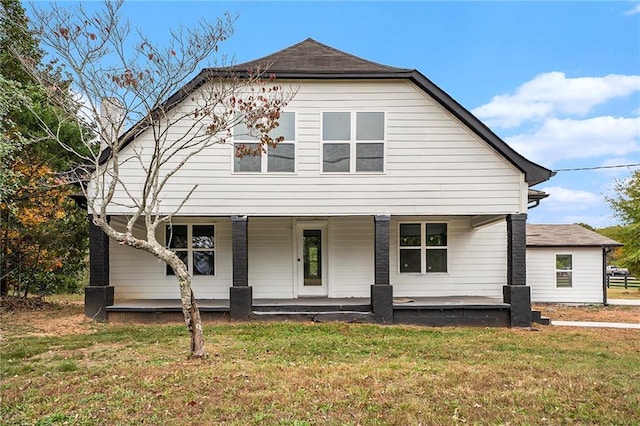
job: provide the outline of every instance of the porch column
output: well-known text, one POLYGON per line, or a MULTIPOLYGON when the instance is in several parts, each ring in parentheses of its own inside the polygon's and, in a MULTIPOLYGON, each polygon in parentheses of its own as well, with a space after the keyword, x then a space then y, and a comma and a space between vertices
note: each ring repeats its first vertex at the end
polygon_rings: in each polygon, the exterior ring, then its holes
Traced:
POLYGON ((248 281, 248 218, 245 216, 232 216, 232 241, 233 263, 233 285, 230 289, 230 318, 233 320, 245 320, 249 319, 252 313, 252 287, 249 286, 248 281))
POLYGON ((530 288, 526 284, 526 214, 512 214, 506 216, 507 228, 507 285, 503 287, 503 301, 511 305, 510 314, 511 327, 527 327, 531 326, 531 303, 530 288))
POLYGON ((112 305, 114 301, 114 288, 109 285, 109 237, 97 226, 93 222, 92 215, 88 215, 89 225, 89 286, 85 287, 85 315, 90 318, 100 321, 107 321, 106 307, 112 305))
POLYGON ((375 267, 374 283, 371 287, 371 301, 372 309, 376 321, 380 323, 393 323, 393 290, 390 284, 389 271, 389 237, 390 215, 378 215, 374 217, 375 231, 375 251, 374 253, 375 267))

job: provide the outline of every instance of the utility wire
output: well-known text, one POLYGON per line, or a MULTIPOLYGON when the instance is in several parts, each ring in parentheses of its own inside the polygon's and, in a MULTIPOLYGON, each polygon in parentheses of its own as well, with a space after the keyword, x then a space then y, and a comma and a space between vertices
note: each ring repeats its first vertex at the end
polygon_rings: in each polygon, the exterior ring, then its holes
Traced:
POLYGON ((590 170, 607 169, 613 168, 634 167, 640 166, 640 163, 636 163, 632 164, 616 165, 607 166, 603 166, 587 167, 580 168, 558 169, 552 171, 556 172, 580 171, 590 170))

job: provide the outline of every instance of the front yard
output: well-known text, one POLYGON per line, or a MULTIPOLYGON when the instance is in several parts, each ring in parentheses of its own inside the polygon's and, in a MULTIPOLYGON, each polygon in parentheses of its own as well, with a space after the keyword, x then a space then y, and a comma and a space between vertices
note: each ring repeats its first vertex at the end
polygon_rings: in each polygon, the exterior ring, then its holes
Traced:
POLYGON ((462 423, 515 424, 632 424, 640 422, 640 334, 637 330, 577 329, 538 326, 540 332, 491 328, 433 328, 344 324, 280 323, 208 323, 205 328, 209 357, 202 361, 186 360, 188 337, 184 326, 96 324, 83 318, 81 305, 67 303, 36 312, 2 313, 1 370, 1 417, 6 424, 238 424, 310 425, 315 424, 453 424, 462 423))

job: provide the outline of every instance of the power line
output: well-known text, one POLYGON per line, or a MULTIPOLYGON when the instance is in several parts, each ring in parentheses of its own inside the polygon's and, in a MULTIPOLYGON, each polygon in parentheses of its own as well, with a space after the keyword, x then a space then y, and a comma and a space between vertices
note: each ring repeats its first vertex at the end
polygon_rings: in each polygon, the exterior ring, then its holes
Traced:
POLYGON ((562 169, 558 169, 552 171, 556 172, 580 171, 591 170, 606 169, 615 168, 632 167, 636 167, 640 166, 640 163, 636 163, 632 164, 615 165, 607 166, 602 166, 588 167, 578 168, 562 169))

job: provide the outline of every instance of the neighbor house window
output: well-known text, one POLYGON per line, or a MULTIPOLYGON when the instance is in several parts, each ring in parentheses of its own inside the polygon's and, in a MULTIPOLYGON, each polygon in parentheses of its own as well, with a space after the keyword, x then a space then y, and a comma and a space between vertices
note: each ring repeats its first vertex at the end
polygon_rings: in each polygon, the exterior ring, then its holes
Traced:
POLYGON ((439 223, 415 222, 413 223, 399 223, 399 241, 398 245, 399 249, 399 273, 447 273, 447 253, 448 249, 447 242, 447 223, 439 223))
POLYGON ((384 164, 385 116, 384 112, 324 112, 322 116, 322 153, 323 173, 341 173, 384 172, 384 164))
POLYGON ((556 254, 556 287, 572 287, 572 254, 556 254))
MULTIPOLYGON (((186 264, 191 275, 215 275, 215 229, 213 224, 195 224, 183 225, 175 224, 166 226, 166 246, 176 253, 181 260, 186 264)), ((167 264, 166 271, 166 275, 174 275, 173 269, 167 264)))
MULTIPOLYGON (((260 173, 265 171, 269 173, 293 173, 295 169, 295 112, 283 112, 278 120, 279 126, 268 134, 274 139, 282 136, 284 140, 274 147, 267 147, 267 152, 260 155, 246 155, 241 158, 236 157, 234 148, 234 171, 241 173, 260 173)), ((234 127, 234 147, 240 145, 244 145, 253 150, 259 149, 259 136, 254 132, 250 131, 244 123, 240 123, 234 127)))

